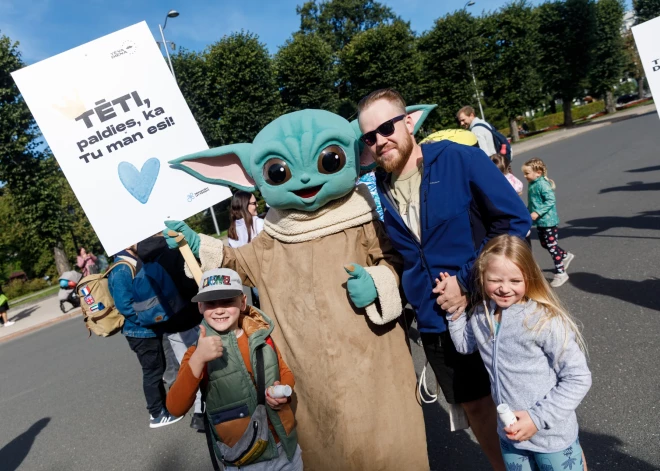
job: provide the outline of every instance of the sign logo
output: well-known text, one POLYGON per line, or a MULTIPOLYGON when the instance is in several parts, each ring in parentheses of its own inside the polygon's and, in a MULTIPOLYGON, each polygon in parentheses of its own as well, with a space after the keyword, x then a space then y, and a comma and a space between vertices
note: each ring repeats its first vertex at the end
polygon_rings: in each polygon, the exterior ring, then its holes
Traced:
POLYGON ((121 56, 126 55, 130 55, 134 54, 137 48, 134 42, 130 40, 125 40, 122 44, 121 48, 111 52, 111 60, 121 56))

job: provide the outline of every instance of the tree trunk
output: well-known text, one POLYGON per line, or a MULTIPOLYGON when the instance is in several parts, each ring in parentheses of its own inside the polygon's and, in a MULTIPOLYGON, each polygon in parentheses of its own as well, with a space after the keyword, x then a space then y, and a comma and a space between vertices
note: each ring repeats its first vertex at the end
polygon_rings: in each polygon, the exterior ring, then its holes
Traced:
POLYGON ((70 271, 71 269, 67 256, 62 247, 62 243, 58 242, 54 247, 54 258, 57 270, 59 275, 67 271, 70 271))
POLYGON ((509 121, 510 129, 512 138, 512 142, 514 142, 514 143, 519 141, 519 137, 517 120, 514 118, 510 118, 509 121))
POLYGON ((638 91, 639 99, 641 99, 643 98, 645 93, 644 88, 645 77, 642 76, 637 79, 638 87, 638 91))
POLYGON ((550 104, 550 113, 553 114, 557 113, 556 102, 554 98, 550 101, 549 106, 550 104))
POLYGON ((605 97, 606 109, 606 113, 608 114, 612 114, 616 112, 616 103, 614 99, 614 96, 612 91, 607 91, 605 97))
POLYGON ((572 113, 572 100, 568 99, 563 99, 563 103, 564 121, 564 127, 569 128, 573 126, 572 113))

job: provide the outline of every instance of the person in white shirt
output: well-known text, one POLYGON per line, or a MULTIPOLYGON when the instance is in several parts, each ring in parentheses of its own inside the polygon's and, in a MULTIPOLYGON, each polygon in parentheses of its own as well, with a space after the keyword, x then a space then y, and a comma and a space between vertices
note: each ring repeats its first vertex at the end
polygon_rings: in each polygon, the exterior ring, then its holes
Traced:
POLYGON ((253 194, 243 191, 237 191, 234 195, 232 199, 230 211, 230 226, 228 230, 228 242, 230 247, 237 248, 251 242, 263 229, 265 221, 257 216, 257 201, 253 194))
POLYGON ((479 147, 489 156, 498 153, 495 147, 495 144, 492 132, 489 130, 492 126, 484 120, 476 117, 474 109, 470 106, 462 107, 457 114, 457 119, 461 127, 468 129, 476 135, 479 147), (479 126, 476 124, 482 124, 479 126))

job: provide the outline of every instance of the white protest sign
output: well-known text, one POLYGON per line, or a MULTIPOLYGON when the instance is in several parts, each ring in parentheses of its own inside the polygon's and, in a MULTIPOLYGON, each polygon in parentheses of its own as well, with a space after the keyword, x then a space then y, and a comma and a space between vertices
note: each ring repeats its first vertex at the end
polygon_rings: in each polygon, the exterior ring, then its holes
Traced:
POLYGON ((106 251, 113 254, 162 230, 166 219, 185 219, 232 195, 227 188, 204 183, 181 171, 170 168, 168 161, 208 147, 146 23, 142 22, 17 71, 12 74, 27 104, 106 251))
MULTIPOLYGON (((648 21, 633 27, 632 30, 635 41, 641 60, 649 87, 654 97, 660 97, 660 17, 648 21)), ((660 112, 660 107, 656 107, 659 114, 660 112)))

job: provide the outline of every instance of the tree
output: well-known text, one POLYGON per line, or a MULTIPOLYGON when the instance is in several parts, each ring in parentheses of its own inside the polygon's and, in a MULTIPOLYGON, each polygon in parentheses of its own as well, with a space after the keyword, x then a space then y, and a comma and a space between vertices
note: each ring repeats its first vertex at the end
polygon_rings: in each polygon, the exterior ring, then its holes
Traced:
POLYGON ((645 93, 644 86, 645 78, 645 72, 635 42, 632 32, 629 31, 624 34, 624 48, 626 60, 625 67, 625 73, 629 78, 633 78, 637 83, 639 99, 643 97, 645 93))
POLYGON ((452 127, 456 124, 455 115, 461 107, 467 105, 477 106, 476 94, 471 71, 481 59, 481 43, 474 40, 478 29, 480 20, 461 10, 436 20, 434 27, 419 38, 418 49, 421 53, 422 75, 420 82, 421 102, 438 104, 438 112, 426 121, 430 127, 452 127))
POLYGON ((207 72, 210 76, 209 94, 212 101, 211 116, 219 120, 220 142, 214 142, 213 145, 247 142, 251 142, 261 129, 281 113, 281 104, 271 60, 265 45, 259 42, 258 37, 251 33, 242 31, 225 37, 209 47, 205 54, 206 58, 207 72))
POLYGON ((206 57, 203 53, 193 52, 181 48, 177 53, 171 56, 173 67, 176 72, 176 80, 183 95, 201 131, 209 145, 216 146, 223 142, 219 117, 216 113, 220 97, 211 95, 212 79, 215 75, 207 66, 206 57))
POLYGON ((592 62, 592 52, 594 48, 596 21, 594 0, 568 0, 564 1, 554 1, 542 4, 538 7, 539 19, 540 71, 546 91, 554 97, 563 100, 564 125, 568 127, 572 126, 572 103, 575 98, 583 96, 592 62))
POLYGON ((538 18, 534 9, 527 0, 519 0, 507 5, 498 12, 490 15, 484 19, 481 30, 484 41, 484 56, 490 60, 484 60, 480 70, 480 75, 483 79, 484 89, 491 105, 504 111, 509 124, 514 142, 518 141, 517 116, 523 115, 527 110, 537 108, 543 97, 541 80, 536 69, 539 57, 538 40, 538 18))
POLYGON ((604 97, 606 101, 607 114, 616 112, 616 104, 614 100, 613 89, 620 81, 623 76, 626 63, 626 58, 624 38, 621 34, 621 26, 623 21, 624 7, 621 0, 598 0, 595 7, 596 17, 596 30, 594 47, 592 53, 592 63, 589 73, 590 89, 594 95, 604 97))
POLYGON ((12 43, 8 37, 2 36, 0 40, 0 181, 4 181, 8 190, 11 194, 15 213, 28 233, 37 236, 31 239, 39 244, 53 248, 55 261, 59 274, 69 269, 69 264, 63 248, 63 234, 68 231, 67 219, 62 217, 61 208, 62 185, 58 175, 60 171, 49 152, 37 151, 38 129, 10 74, 12 72, 24 66, 18 50, 18 43, 12 43))
POLYGON ((281 47, 274 58, 274 67, 282 101, 286 112, 309 108, 322 109, 335 112, 338 104, 338 93, 336 88, 337 76, 337 69, 336 58, 330 46, 316 33, 302 33, 298 32, 281 47))
POLYGON ((296 8, 296 12, 300 15, 301 19, 300 31, 304 33, 317 33, 330 44, 335 52, 341 51, 352 39, 357 34, 379 25, 389 24, 397 18, 390 8, 376 1, 370 0, 332 0, 319 3, 315 0, 311 0, 296 8))
POLYGON ((633 6, 637 20, 636 23, 642 23, 657 17, 660 16, 660 0, 633 0, 633 6))
POLYGON ((399 20, 389 25, 380 25, 356 35, 340 54, 340 74, 347 87, 347 96, 355 103, 369 93, 377 89, 389 87, 397 89, 409 102, 414 103, 419 97, 419 85, 421 70, 421 57, 416 48, 416 39, 408 23, 399 20))

